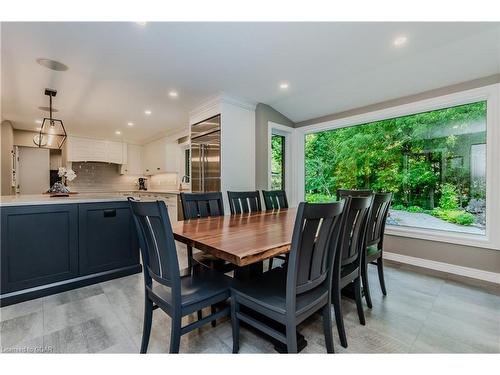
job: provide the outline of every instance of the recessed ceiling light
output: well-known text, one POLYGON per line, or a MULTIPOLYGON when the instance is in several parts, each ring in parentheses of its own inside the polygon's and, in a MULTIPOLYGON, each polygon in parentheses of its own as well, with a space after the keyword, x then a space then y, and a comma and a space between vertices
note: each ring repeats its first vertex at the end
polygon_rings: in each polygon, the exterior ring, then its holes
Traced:
POLYGON ((407 43, 408 39, 406 36, 399 36, 395 38, 393 42, 394 46, 399 47, 403 46, 407 43))
POLYGON ((41 127, 36 127, 35 129, 36 131, 40 131, 41 129, 41 127))
POLYGON ((118 130, 116 131, 115 132, 116 135, 121 135, 121 131, 118 130))
POLYGON ((136 24, 140 26, 144 26, 143 27, 147 25, 147 22, 143 21, 136 22, 136 24))
POLYGON ((151 115, 152 113, 152 111, 150 110, 146 110, 144 111, 145 115, 151 115))
POLYGON ((128 122, 127 125, 131 127, 135 125, 134 124, 133 122, 128 122))
POLYGON ((53 60, 45 58, 39 58, 35 60, 39 65, 43 66, 51 70, 58 71, 65 71, 69 69, 68 66, 58 61, 53 60))
POLYGON ((178 93, 175 91, 170 91, 169 94, 169 96, 174 98, 178 97, 178 93))
POLYGON ((290 88, 289 87, 289 84, 286 82, 282 82, 281 84, 280 82, 279 88, 283 90, 286 89, 290 88))
POLYGON ((34 121, 36 122, 34 123, 41 124, 42 124, 42 120, 38 119, 34 121))

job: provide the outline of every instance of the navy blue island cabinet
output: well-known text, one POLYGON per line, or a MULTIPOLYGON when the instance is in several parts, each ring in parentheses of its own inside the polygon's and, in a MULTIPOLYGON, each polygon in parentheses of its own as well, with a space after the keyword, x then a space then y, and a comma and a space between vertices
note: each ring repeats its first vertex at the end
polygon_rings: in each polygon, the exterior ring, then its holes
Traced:
POLYGON ((135 273, 141 272, 138 241, 131 213, 127 201, 113 201, 113 202, 0 206, 1 233, 0 244, 1 258, 0 307, 52 294, 135 273))

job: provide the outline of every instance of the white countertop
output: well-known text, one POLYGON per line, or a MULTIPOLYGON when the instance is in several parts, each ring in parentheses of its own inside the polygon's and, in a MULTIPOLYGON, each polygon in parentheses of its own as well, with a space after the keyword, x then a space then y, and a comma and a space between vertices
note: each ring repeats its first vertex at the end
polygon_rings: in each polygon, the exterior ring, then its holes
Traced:
POLYGON ((112 202, 117 201, 126 201, 126 197, 118 193, 80 193, 71 195, 68 197, 52 197, 48 194, 24 195, 18 195, 0 196, 0 206, 10 206, 33 205, 53 204, 84 203, 112 202))
MULTIPOLYGON (((12 206, 29 205, 52 204, 77 203, 94 203, 101 202, 126 201, 127 197, 126 194, 135 195, 163 195, 161 194, 170 195, 174 194, 178 195, 181 191, 177 190, 149 190, 145 191, 141 190, 122 190, 124 191, 108 192, 82 193, 72 194, 68 197, 52 197, 48 194, 20 195, 14 195, 0 196, 0 206, 12 206)), ((188 190, 182 190, 184 192, 189 192, 188 190)))
POLYGON ((177 190, 157 190, 149 189, 147 190, 127 190, 119 191, 119 193, 128 193, 147 194, 179 194, 182 192, 187 193, 191 192, 187 190, 181 190, 183 191, 177 190))

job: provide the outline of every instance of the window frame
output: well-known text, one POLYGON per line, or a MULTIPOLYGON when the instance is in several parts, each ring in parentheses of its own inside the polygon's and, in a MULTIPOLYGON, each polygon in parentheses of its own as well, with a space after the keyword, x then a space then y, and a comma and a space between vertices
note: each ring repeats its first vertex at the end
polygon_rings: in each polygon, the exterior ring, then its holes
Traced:
POLYGON ((285 191, 287 195, 290 206, 296 206, 298 203, 297 195, 298 191, 297 184, 291 182, 296 181, 297 161, 296 154, 297 156, 297 148, 298 144, 296 137, 296 129, 269 121, 268 124, 268 174, 267 190, 271 190, 272 172, 271 163, 272 157, 271 144, 272 135, 279 135, 284 137, 284 146, 285 150, 284 157, 284 163, 285 167, 284 172, 284 181, 285 191))
POLYGON ((500 96, 500 83, 482 87, 418 101, 352 116, 296 128, 298 143, 296 158, 298 167, 295 180, 298 190, 297 194, 301 201, 305 196, 305 157, 304 153, 305 139, 307 134, 353 126, 404 116, 466 104, 482 101, 487 101, 486 126, 486 231, 485 236, 454 232, 411 227, 386 226, 386 234, 397 236, 436 241, 491 249, 500 250, 500 231, 494 229, 500 227, 500 169, 497 164, 500 159, 500 125, 499 118, 500 96))

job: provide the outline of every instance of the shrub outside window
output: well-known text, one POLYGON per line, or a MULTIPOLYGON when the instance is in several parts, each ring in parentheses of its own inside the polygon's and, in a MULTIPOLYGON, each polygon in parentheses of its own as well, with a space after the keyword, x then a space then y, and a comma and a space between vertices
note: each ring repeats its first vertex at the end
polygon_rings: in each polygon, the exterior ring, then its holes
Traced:
POLYGON ((305 186, 306 200, 310 202, 321 202, 335 200, 336 189, 371 189, 375 191, 390 191, 395 194, 388 221, 389 225, 447 231, 478 235, 484 235, 486 226, 486 123, 487 104, 486 100, 472 103, 347 127, 307 134, 305 145, 305 186))

